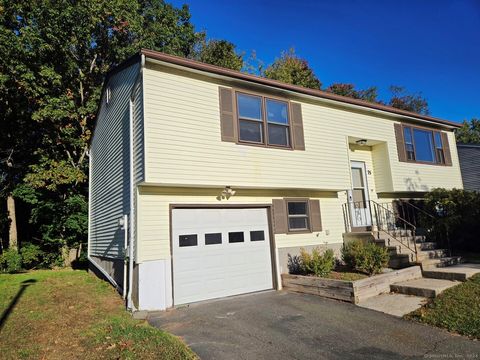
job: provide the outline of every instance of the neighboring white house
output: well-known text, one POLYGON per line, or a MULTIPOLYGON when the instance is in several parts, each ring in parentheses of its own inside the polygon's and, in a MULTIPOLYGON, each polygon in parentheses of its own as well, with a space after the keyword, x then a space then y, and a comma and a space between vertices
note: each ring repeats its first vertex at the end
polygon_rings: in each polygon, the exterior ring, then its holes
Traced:
POLYGON ((144 50, 110 72, 106 80, 90 152, 89 258, 92 265, 128 296, 131 309, 156 310, 208 299, 281 287, 280 274, 287 272, 288 255, 298 254, 300 248, 322 247, 340 250, 345 233, 357 229, 370 230, 372 223, 372 204, 386 203, 398 198, 418 198, 434 187, 463 188, 453 130, 458 124, 384 106, 291 85, 148 50, 144 50))

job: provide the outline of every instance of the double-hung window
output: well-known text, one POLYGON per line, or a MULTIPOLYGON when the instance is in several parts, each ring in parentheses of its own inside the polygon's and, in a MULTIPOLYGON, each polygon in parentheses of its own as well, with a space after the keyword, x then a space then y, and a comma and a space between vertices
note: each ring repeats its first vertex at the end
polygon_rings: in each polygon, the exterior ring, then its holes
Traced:
POLYGON ((413 143, 412 130, 410 127, 405 127, 404 130, 404 136, 407 159, 407 160, 412 161, 416 160, 415 159, 415 152, 413 143))
POLYGON ((289 147, 290 145, 289 125, 288 108, 288 103, 281 101, 266 98, 268 99, 265 100, 266 106, 267 121, 268 137, 268 145, 282 146, 289 147))
POLYGON ((435 132, 435 150, 437 158, 437 162, 441 164, 445 164, 445 154, 441 137, 441 135, 439 132, 435 132))
POLYGON ((403 130, 405 147, 407 161, 437 164, 445 164, 445 157, 442 140, 440 132, 408 126, 404 126, 403 130))
POLYGON ((239 127, 239 139, 242 141, 254 143, 264 143, 263 123, 262 98, 258 96, 247 95, 242 93, 238 93, 237 96, 238 111, 239 127))
POLYGON ((290 148, 290 128, 289 109, 288 102, 261 96, 254 95, 237 92, 236 96, 239 133, 239 141, 247 143, 259 144, 267 146, 283 147, 290 148))
POLYGON ((308 205, 308 201, 292 201, 288 200, 287 203, 288 225, 289 231, 310 231, 309 216, 308 205))

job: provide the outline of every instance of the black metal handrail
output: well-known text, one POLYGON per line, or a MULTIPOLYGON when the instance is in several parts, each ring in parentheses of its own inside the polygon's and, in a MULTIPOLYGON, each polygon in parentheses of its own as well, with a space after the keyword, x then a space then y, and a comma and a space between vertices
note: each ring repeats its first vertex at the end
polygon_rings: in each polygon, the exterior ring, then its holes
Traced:
POLYGON ((380 238, 380 232, 386 233, 389 237, 394 239, 412 253, 412 260, 417 261, 416 232, 416 226, 400 216, 394 211, 383 205, 371 200, 356 202, 349 202, 342 205, 346 232, 351 232, 353 227, 364 227, 371 230, 376 226, 377 230, 378 238, 380 238), (410 244, 413 238, 413 246, 410 244), (355 221, 354 225, 351 221, 355 221))
POLYGON ((374 201, 370 201, 374 205, 375 219, 379 237, 381 231, 385 233, 394 239, 410 251, 414 257, 412 260, 417 261, 416 230, 416 226, 381 204, 374 201))
POLYGON ((402 213, 402 217, 407 218, 414 223, 417 228, 423 228, 429 240, 437 243, 442 246, 446 246, 450 256, 452 255, 448 226, 440 224, 438 223, 439 218, 430 213, 409 201, 402 199, 398 199, 399 206, 397 206, 397 211, 402 213))

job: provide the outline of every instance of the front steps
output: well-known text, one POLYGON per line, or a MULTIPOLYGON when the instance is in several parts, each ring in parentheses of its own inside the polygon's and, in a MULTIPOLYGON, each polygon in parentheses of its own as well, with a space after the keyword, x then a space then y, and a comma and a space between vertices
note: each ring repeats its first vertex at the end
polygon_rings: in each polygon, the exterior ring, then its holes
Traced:
POLYGON ((418 278, 397 282, 390 285, 390 293, 383 293, 361 301, 358 306, 392 315, 397 317, 401 317, 419 308, 428 302, 428 300, 434 298, 447 289, 457 285, 466 280, 470 277, 480 272, 480 264, 461 264, 448 267, 438 268, 432 268, 428 270, 423 270, 421 274, 418 278))
POLYGON ((480 272, 480 264, 475 264, 464 263, 446 267, 434 267, 426 269, 422 271, 424 277, 435 279, 440 279, 456 281, 466 281, 470 277, 480 272))
POLYGON ((434 298, 442 292, 447 289, 451 287, 459 284, 459 282, 455 281, 439 279, 434 279, 422 277, 422 278, 400 282, 390 285, 391 291, 402 294, 407 295, 412 295, 420 297, 429 298, 434 298))
POLYGON ((409 230, 397 230, 390 233, 402 237, 396 238, 386 233, 380 233, 376 232, 372 235, 377 237, 374 241, 379 246, 383 246, 387 248, 390 256, 389 267, 395 269, 399 269, 414 265, 421 265, 423 269, 437 268, 461 264, 463 259, 457 256, 449 256, 447 249, 439 249, 436 242, 427 242, 425 236, 412 236, 409 230), (417 251, 416 258, 413 249, 415 247, 417 251))

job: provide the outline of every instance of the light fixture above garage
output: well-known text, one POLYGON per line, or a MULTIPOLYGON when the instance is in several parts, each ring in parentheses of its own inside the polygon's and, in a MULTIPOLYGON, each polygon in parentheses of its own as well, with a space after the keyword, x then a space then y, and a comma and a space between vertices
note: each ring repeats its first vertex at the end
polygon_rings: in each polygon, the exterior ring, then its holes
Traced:
POLYGON ((356 141, 356 144, 360 146, 365 146, 367 144, 367 140, 365 139, 360 139, 356 141))
POLYGON ((236 191, 231 188, 230 186, 226 186, 223 190, 221 194, 222 198, 224 198, 229 199, 230 197, 235 195, 236 191))

